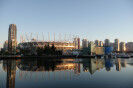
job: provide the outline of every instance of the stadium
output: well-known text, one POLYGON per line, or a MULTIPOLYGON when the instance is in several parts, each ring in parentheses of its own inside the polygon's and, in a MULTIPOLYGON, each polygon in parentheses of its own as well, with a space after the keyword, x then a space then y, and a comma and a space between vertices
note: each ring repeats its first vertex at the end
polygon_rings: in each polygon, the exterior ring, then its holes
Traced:
POLYGON ((65 53, 68 51, 66 50, 71 50, 76 49, 76 45, 74 43, 60 42, 47 42, 39 41, 35 41, 33 42, 27 42, 19 43, 18 46, 20 49, 30 49, 31 52, 29 53, 36 53, 37 48, 43 48, 48 45, 51 47, 54 43, 55 48, 58 50, 64 51, 62 52, 65 53))

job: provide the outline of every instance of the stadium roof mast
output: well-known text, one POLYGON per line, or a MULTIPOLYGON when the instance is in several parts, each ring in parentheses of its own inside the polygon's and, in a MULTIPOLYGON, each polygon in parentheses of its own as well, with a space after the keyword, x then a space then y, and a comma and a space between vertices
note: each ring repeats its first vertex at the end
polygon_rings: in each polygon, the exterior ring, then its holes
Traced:
POLYGON ((25 35, 24 37, 24 42, 26 42, 25 35))
POLYGON ((59 33, 59 42, 61 42, 61 33, 59 33))
POLYGON ((36 32, 36 38, 37 40, 36 41, 38 42, 38 34, 36 32))
POLYGON ((21 35, 21 43, 25 42, 24 41, 24 38, 22 33, 21 35))
POLYGON ((22 43, 22 35, 21 33, 20 39, 20 43, 22 43))
POLYGON ((31 34, 30 36, 30 40, 32 43, 32 33, 29 34, 31 34))
POLYGON ((71 43, 72 38, 70 33, 70 41, 69 42, 71 43))
POLYGON ((27 34, 26 32, 26 36, 28 43, 29 41, 29 39, 27 34))
POLYGON ((50 42, 50 38, 49 33, 48 31, 48 42, 50 42))
POLYGON ((64 41, 66 44, 66 33, 64 37, 64 41))
POLYGON ((71 39, 71 34, 69 34, 69 37, 67 41, 69 44, 71 39))
POLYGON ((44 43, 44 34, 42 32, 43 41, 44 43))
POLYGON ((31 50, 31 46, 29 45, 28 41, 29 43, 29 41, 27 33, 26 32, 26 37, 28 42, 25 43, 27 43, 27 44, 30 48, 31 50))
POLYGON ((54 43, 55 41, 55 31, 54 33, 54 43))

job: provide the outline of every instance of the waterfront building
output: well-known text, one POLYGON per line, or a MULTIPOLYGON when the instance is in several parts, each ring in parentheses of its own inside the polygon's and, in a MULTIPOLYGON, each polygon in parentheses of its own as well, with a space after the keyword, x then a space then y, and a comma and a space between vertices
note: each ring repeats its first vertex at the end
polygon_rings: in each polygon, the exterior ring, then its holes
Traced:
POLYGON ((105 53, 105 48, 103 47, 96 47, 95 50, 96 51, 96 55, 104 55, 105 53))
POLYGON ((95 44, 97 48, 98 47, 100 46, 100 41, 99 40, 95 40, 95 44))
POLYGON ((114 46, 114 51, 119 52, 120 50, 120 46, 119 41, 120 40, 116 39, 115 39, 114 43, 115 41, 114 46))
POLYGON ((103 47, 103 43, 104 42, 100 41, 100 47, 103 47))
POLYGON ((82 42, 82 48, 84 48, 88 47, 88 40, 87 39, 83 39, 82 42))
POLYGON ((126 48, 125 46, 125 42, 121 42, 120 45, 120 50, 121 52, 125 52, 126 48))
POLYGON ((126 43, 126 51, 129 52, 133 52, 133 42, 130 42, 126 43))
POLYGON ((76 49, 72 50, 72 55, 80 55, 82 53, 79 49, 76 49))
POLYGON ((82 54, 84 55, 86 55, 90 54, 90 49, 91 48, 87 47, 82 49, 82 54))
POLYGON ((4 52, 8 52, 8 41, 7 39, 4 43, 3 48, 4 52))
POLYGON ((80 49, 80 38, 76 37, 77 38, 74 38, 75 49, 80 49))
POLYGON ((113 47, 105 47, 105 53, 106 55, 111 53, 112 51, 113 53, 113 47))
POLYGON ((96 46, 94 42, 90 41, 89 46, 89 54, 91 55, 95 54, 95 50, 96 46))
POLYGON ((16 24, 10 24, 9 26, 8 39, 8 50, 9 54, 16 54, 17 40, 17 29, 16 24))
POLYGON ((105 39, 105 44, 104 45, 105 47, 109 47, 110 45, 110 40, 109 39, 105 39))

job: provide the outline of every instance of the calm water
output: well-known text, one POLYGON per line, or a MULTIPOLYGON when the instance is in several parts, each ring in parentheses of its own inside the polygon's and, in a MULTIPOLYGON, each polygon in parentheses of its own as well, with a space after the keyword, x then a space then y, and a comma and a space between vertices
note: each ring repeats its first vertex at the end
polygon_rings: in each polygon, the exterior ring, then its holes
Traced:
POLYGON ((24 60, 0 60, 0 88, 90 88, 133 88, 133 59, 73 59, 69 58, 71 59, 58 59, 32 60, 28 60, 30 59, 24 60))

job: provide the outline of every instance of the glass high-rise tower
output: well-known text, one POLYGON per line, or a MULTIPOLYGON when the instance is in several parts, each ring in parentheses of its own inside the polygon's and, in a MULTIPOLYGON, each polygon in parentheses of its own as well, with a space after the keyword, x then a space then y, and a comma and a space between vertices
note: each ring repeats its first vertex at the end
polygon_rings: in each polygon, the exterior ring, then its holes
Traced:
POLYGON ((8 38, 8 50, 9 54, 16 54, 17 40, 17 29, 16 24, 11 24, 9 25, 8 38))

